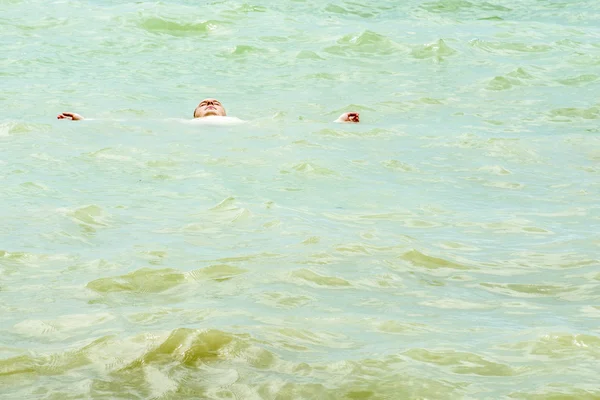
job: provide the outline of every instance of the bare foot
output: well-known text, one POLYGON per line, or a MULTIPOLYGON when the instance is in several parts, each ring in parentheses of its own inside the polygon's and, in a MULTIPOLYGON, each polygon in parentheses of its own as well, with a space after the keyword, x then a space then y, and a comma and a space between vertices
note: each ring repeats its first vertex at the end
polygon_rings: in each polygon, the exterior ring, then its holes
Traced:
POLYGON ((63 112, 57 116, 57 119, 63 119, 78 120, 82 120, 85 118, 84 117, 76 113, 68 112, 63 112))
POLYGON ((335 121, 337 122, 358 123, 360 122, 359 116, 359 112, 348 112, 343 114, 335 121))

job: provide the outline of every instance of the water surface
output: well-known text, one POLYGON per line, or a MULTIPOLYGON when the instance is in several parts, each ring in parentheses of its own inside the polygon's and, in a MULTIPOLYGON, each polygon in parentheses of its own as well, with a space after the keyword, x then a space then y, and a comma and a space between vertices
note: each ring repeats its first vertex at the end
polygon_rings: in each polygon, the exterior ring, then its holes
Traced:
POLYGON ((461 1, 286 2, 186 1, 145 2, 0 0, 2 32, 0 149, 0 389, 3 398, 414 399, 481 398, 588 399, 599 398, 600 323, 600 146, 599 127, 600 5, 593 1, 461 1), (185 123, 203 97, 220 98, 230 115, 248 121, 242 125, 218 126, 185 123), (331 123, 343 111, 361 112, 361 125, 331 123), (54 119, 62 111, 75 111, 93 119, 79 122, 54 119))

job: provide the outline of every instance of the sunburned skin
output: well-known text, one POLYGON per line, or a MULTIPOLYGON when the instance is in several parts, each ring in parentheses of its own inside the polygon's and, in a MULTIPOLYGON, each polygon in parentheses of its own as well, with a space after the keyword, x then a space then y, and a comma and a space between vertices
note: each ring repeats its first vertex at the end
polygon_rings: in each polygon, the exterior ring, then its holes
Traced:
POLYGON ((358 112, 348 112, 343 114, 335 121, 333 122, 350 123, 359 123, 360 121, 358 112))
MULTIPOLYGON (((239 123, 244 121, 235 118, 227 117, 226 111, 222 105, 217 99, 211 98, 206 98, 199 103, 193 112, 194 121, 199 120, 209 122, 225 122, 225 119, 221 120, 219 118, 227 118, 227 121, 231 123, 239 123)), ((347 112, 339 116, 334 122, 343 123, 359 123, 359 112, 347 112)), ((76 121, 85 119, 84 117, 76 113, 70 112, 63 112, 57 116, 57 119, 64 119, 76 121)))
POLYGON ((57 116, 57 119, 61 119, 78 120, 82 120, 85 118, 84 117, 76 113, 68 112, 63 112, 57 116))

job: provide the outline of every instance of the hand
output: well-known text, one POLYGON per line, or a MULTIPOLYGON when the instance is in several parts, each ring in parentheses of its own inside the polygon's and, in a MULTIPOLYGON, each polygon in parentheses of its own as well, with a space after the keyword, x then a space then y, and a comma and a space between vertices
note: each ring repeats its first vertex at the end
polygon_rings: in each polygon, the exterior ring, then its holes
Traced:
POLYGON ((63 112, 57 116, 57 119, 63 119, 78 120, 82 120, 85 118, 84 117, 76 113, 68 112, 63 112))
POLYGON ((348 112, 343 114, 339 117, 337 121, 339 122, 358 123, 360 122, 359 117, 359 113, 357 112, 348 112))

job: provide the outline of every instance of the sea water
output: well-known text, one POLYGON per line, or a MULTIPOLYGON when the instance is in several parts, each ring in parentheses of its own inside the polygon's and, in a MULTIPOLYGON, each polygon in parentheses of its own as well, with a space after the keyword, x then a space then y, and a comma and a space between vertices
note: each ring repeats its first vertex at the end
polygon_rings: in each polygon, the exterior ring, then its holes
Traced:
POLYGON ((499 399, 600 399, 600 99, 600 3, 594 0, 291 1, 79 1, 1 0, 0 124, 0 397, 8 399, 499 399), (216 97, 241 124, 190 124, 194 108, 204 97, 216 97), (332 123, 345 111, 360 112, 361 124, 332 123), (90 120, 56 120, 57 113, 78 112, 90 120))

